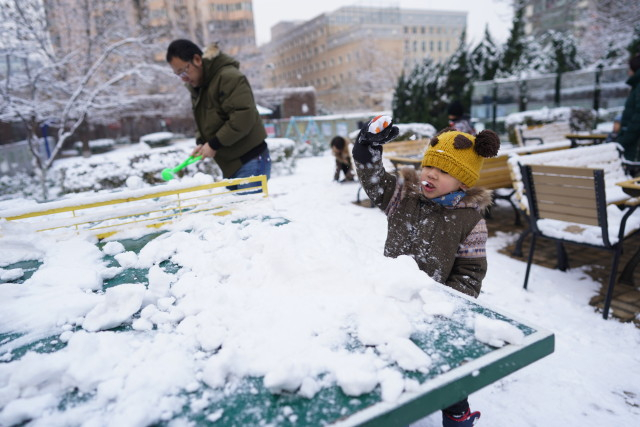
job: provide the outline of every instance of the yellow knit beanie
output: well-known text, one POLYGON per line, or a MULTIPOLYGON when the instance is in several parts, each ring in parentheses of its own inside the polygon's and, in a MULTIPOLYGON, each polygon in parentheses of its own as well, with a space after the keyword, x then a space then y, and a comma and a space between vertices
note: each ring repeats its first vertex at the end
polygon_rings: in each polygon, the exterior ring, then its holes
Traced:
POLYGON ((477 182, 484 158, 493 157, 498 153, 500 142, 498 135, 493 131, 485 130, 474 136, 467 133, 451 130, 446 130, 432 138, 421 163, 422 167, 428 166, 440 169, 457 179, 468 187, 473 187, 477 182))

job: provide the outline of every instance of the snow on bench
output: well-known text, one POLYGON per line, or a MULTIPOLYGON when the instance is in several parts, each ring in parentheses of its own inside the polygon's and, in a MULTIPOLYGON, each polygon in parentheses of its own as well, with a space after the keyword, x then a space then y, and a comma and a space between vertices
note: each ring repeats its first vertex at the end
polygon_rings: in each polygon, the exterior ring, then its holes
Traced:
POLYGON ((603 169, 605 174, 605 184, 608 204, 614 204, 619 203, 629 198, 620 187, 614 184, 632 178, 625 174, 621 153, 622 147, 616 143, 608 143, 599 145, 580 147, 565 150, 523 155, 512 153, 508 162, 512 176, 512 183, 516 192, 514 196, 524 211, 528 213, 528 208, 519 164, 538 164, 603 169))
POLYGON ((516 141, 519 146, 524 146, 538 144, 542 144, 560 141, 566 139, 565 135, 570 134, 572 130, 568 121, 559 121, 561 122, 556 122, 539 125, 516 125, 516 141), (529 144, 528 141, 535 141, 529 144))
MULTIPOLYGON (((599 145, 574 148, 566 150, 520 156, 513 154, 508 162, 511 170, 516 199, 522 210, 529 214, 529 207, 527 198, 524 193, 524 184, 522 180, 520 165, 532 165, 563 166, 577 168, 602 169, 604 173, 604 179, 609 231, 609 238, 613 243, 617 240, 616 236, 624 211, 617 207, 629 200, 629 196, 615 183, 631 179, 625 174, 621 154, 622 147, 615 143, 608 143, 599 145)), ((563 233, 576 234, 570 230, 577 230, 560 221, 554 220, 544 220, 540 222, 539 227, 551 227, 558 232, 546 231, 557 236, 563 233)), ((594 227, 580 232, 584 243, 597 244, 602 242, 602 237, 598 227, 594 227)), ((628 221, 626 230, 634 230, 640 228, 640 216, 637 211, 628 221)), ((521 252, 521 235, 515 253, 521 252)), ((576 240, 575 234, 572 240, 576 240)))

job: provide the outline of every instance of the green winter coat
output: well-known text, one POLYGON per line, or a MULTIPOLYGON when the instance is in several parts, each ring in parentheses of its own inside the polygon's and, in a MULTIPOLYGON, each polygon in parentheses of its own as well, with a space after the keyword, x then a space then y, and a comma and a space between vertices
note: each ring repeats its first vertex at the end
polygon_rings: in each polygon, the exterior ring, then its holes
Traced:
POLYGON ((640 70, 638 70, 628 79, 626 83, 631 86, 631 92, 626 101, 621 120, 621 129, 618 141, 625 149, 624 156, 628 161, 640 161, 640 70))
POLYGON ((393 258, 403 255, 410 255, 422 270, 435 280, 468 295, 478 297, 482 282, 487 270, 486 253, 487 227, 481 212, 491 203, 491 192, 483 189, 475 188, 470 189, 465 197, 454 207, 445 207, 425 197, 420 191, 416 172, 412 168, 403 170, 400 177, 387 173, 378 159, 371 165, 365 166, 357 162, 357 171, 362 186, 375 205, 384 210, 388 218, 388 232, 384 250, 385 255, 393 258))
POLYGON ((242 156, 262 143, 267 136, 261 119, 259 115, 249 82, 239 69, 239 63, 229 56, 221 52, 216 45, 212 45, 203 53, 203 85, 198 88, 193 88, 187 85, 192 97, 192 107, 197 129, 196 139, 201 143, 210 141, 216 138, 220 145, 214 159, 221 169, 225 178, 231 177, 243 164, 242 156))

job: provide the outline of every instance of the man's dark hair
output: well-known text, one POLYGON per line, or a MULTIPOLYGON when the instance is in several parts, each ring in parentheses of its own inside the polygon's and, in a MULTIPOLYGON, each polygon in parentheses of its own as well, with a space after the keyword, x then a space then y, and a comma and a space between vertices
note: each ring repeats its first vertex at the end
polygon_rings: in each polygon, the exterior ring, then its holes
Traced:
POLYGON ((189 40, 183 39, 178 39, 173 41, 172 41, 168 47, 166 55, 166 61, 169 62, 175 57, 176 57, 186 62, 191 62, 193 58, 196 54, 202 56, 203 52, 197 45, 189 40))
POLYGON ((640 54, 638 54, 630 59, 629 62, 629 66, 630 68, 634 73, 640 69, 640 54))

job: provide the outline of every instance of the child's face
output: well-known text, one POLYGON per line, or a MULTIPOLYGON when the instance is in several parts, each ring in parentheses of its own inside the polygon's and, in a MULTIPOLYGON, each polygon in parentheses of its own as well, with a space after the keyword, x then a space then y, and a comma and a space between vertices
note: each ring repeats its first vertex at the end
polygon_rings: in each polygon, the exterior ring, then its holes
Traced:
POLYGON ((468 187, 460 182, 458 179, 437 168, 427 166, 422 168, 420 175, 420 181, 422 193, 428 198, 433 199, 461 189, 466 190, 468 187))

